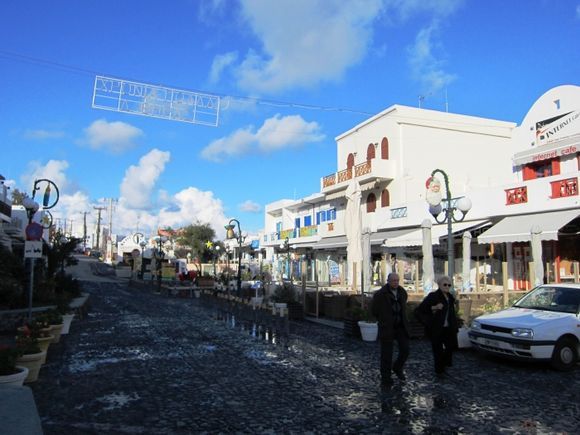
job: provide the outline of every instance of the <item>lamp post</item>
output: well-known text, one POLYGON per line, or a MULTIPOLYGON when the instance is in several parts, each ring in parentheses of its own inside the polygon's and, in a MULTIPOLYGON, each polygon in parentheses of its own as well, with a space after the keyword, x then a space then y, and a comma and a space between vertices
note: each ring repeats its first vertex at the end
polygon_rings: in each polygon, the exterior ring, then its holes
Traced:
POLYGON ((226 272, 227 270, 226 282, 228 293, 229 295, 229 289, 230 273, 230 269, 229 262, 230 258, 231 250, 229 246, 227 246, 225 247, 226 259, 226 272))
MULTIPOLYGON (((34 276, 35 258, 40 258, 42 250, 42 238, 43 230, 51 227, 53 219, 51 214, 48 210, 54 207, 59 202, 59 190, 55 183, 48 179, 36 179, 33 185, 32 196, 23 198, 23 205, 26 209, 28 220, 28 224, 25 231, 27 242, 40 242, 40 248, 34 248, 30 250, 33 254, 29 257, 31 261, 30 270, 30 274, 28 306, 28 320, 32 321, 32 304, 34 280, 34 276), (43 182, 47 183, 43 197, 42 208, 44 215, 42 220, 43 224, 33 222, 34 216, 41 206, 34 200, 37 190, 40 190, 39 184, 43 182), (56 195, 55 199, 51 203, 51 186, 54 188, 56 195), (39 250, 38 254, 35 252, 39 250)), ((29 251, 27 248, 25 251, 29 251)))
POLYGON ((162 270, 162 265, 161 263, 165 255, 165 254, 162 248, 163 244, 167 239, 165 236, 157 236, 153 239, 157 244, 157 249, 155 252, 156 265, 157 279, 157 288, 159 293, 161 292, 162 270))
POLYGON ((280 250, 286 252, 286 262, 288 270, 288 277, 292 282, 292 274, 290 262, 290 250, 289 239, 287 236, 282 243, 280 245, 280 250))
POLYGON ((242 248, 242 244, 245 238, 242 235, 239 221, 236 219, 231 219, 228 224, 224 226, 226 230, 226 239, 236 239, 238 243, 238 260, 237 283, 237 290, 238 296, 241 296, 241 268, 242 248), (234 231, 235 227, 234 223, 237 224, 238 230, 237 237, 234 231))
POLYGON ((142 280, 144 279, 145 267, 144 250, 147 243, 143 238, 138 245, 141 247, 141 268, 140 277, 142 280))
POLYGON ((471 201, 466 197, 462 197, 456 200, 454 204, 452 202, 452 197, 450 192, 448 175, 442 169, 434 169, 427 181, 426 185, 428 190, 426 197, 428 203, 430 204, 429 211, 433 216, 437 223, 447 223, 447 245, 448 267, 448 274, 451 280, 453 289, 455 271, 454 256, 454 244, 452 226, 452 222, 460 222, 464 220, 471 207, 471 201), (439 172, 443 177, 446 191, 446 207, 443 211, 441 204, 442 195, 441 194, 441 183, 434 175, 439 172), (456 217, 455 212, 460 211, 462 216, 456 217), (443 217, 439 217, 444 210, 443 217))
POLYGON ((218 279, 217 278, 216 267, 216 256, 219 260, 219 255, 220 247, 219 245, 215 245, 214 248, 213 264, 214 274, 214 278, 218 279))

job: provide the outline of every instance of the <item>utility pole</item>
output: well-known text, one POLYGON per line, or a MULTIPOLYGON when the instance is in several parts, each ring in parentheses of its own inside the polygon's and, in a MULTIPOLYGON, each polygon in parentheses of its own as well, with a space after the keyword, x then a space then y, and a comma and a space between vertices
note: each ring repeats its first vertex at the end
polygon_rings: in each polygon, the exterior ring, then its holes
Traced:
POLYGON ((109 217, 108 215, 109 221, 108 243, 106 251, 106 256, 112 263, 113 257, 113 247, 112 228, 112 224, 114 204, 118 203, 117 202, 117 199, 111 198, 109 198, 109 204, 108 209, 109 217))
POLYGON ((81 212, 83 215, 83 245, 84 253, 86 250, 87 232, 87 228, 86 215, 91 212, 84 211, 86 212, 81 212))
POLYGON ((96 236, 96 247, 99 251, 100 249, 100 230, 101 214, 102 210, 104 210, 107 208, 103 207, 93 207, 94 209, 98 211, 97 223, 96 236))

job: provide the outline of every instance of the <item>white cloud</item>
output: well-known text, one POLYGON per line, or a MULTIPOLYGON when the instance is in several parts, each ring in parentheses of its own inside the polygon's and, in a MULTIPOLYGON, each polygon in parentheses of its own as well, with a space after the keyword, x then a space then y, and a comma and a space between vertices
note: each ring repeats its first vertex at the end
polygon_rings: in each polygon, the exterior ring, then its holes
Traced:
POLYGON ((372 38, 372 22, 379 13, 382 5, 381 0, 279 0, 275 2, 264 0, 244 0, 242 4, 242 15, 262 44, 261 51, 249 50, 244 59, 236 67, 233 72, 240 86, 248 91, 267 92, 276 92, 293 87, 309 87, 325 81, 335 81, 341 78, 346 69, 356 64, 365 56, 372 38))
POLYGON ((143 131, 129 124, 120 121, 108 122, 103 118, 92 123, 88 128, 84 129, 84 138, 79 141, 82 144, 87 144, 93 149, 104 149, 114 153, 120 153, 135 146, 138 139, 144 135, 143 131))
POLYGON ((161 151, 157 149, 153 149, 141 158, 138 165, 132 165, 127 169, 120 188, 121 194, 129 208, 145 209, 152 205, 151 196, 154 187, 157 180, 165 168, 166 163, 170 160, 170 153, 161 151))
POLYGON ((210 72, 210 78, 209 76, 210 83, 217 83, 219 80, 223 70, 227 67, 232 64, 237 60, 238 56, 238 52, 229 52, 222 55, 216 56, 213 61, 210 72))
POLYGON ((239 205, 239 207, 240 211, 244 212, 259 213, 261 210, 261 206, 257 203, 253 201, 249 200, 246 200, 246 201, 239 205))
POLYGON ((442 61, 435 56, 434 51, 438 46, 437 45, 435 36, 438 31, 438 24, 435 22, 428 27, 423 29, 417 34, 414 45, 409 48, 409 62, 414 78, 422 83, 424 92, 428 94, 435 93, 441 90, 451 83, 457 77, 444 71, 442 67, 442 61))
POLYGON ((227 157, 238 155, 249 152, 268 152, 292 146, 299 146, 307 143, 320 141, 324 139, 324 135, 320 133, 320 126, 315 122, 306 122, 300 115, 282 116, 278 114, 266 120, 257 132, 250 126, 236 131, 229 136, 215 140, 201 151, 201 156, 205 159, 218 162, 227 157))
MULTIPOLYGON (((30 194, 34 185, 35 180, 42 179, 48 179, 55 183, 61 193, 65 193, 67 186, 67 178, 65 172, 69 165, 68 161, 62 160, 50 160, 44 165, 37 161, 30 162, 26 171, 21 178, 22 190, 30 194)), ((46 185, 44 182, 42 189, 44 189, 46 185)))
POLYGON ((43 140, 63 138, 65 136, 65 132, 56 130, 47 130, 39 129, 37 130, 26 130, 23 135, 25 139, 39 140, 43 140))
POLYGON ((166 227, 179 228, 198 222, 210 224, 218 236, 222 238, 226 235, 223 227, 227 220, 224 214, 222 201, 214 197, 213 192, 207 191, 201 191, 193 187, 189 187, 172 196, 168 195, 165 199, 165 205, 159 212, 155 212, 135 209, 128 203, 126 198, 120 198, 114 216, 114 232, 120 234, 127 234, 136 231, 136 227, 147 236, 156 234, 157 229, 166 227))

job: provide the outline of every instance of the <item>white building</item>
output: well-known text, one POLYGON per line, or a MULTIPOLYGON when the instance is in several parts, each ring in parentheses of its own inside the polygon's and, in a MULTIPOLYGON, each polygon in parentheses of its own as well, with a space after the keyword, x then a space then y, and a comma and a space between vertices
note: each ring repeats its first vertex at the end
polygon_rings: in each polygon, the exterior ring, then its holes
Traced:
MULTIPOLYGON (((264 241, 268 259, 282 268, 288 254, 280 244, 287 238, 294 258, 316 259, 316 268, 310 263, 308 279, 313 279, 316 271, 319 280, 339 282, 345 286, 360 288, 360 267, 370 275, 369 269, 359 261, 351 261, 347 252, 351 218, 347 218, 347 187, 355 181, 361 190, 360 230, 349 238, 361 239, 361 232, 369 232, 373 263, 382 259, 381 266, 373 269, 383 281, 386 272, 394 267, 408 280, 417 281, 422 241, 421 222, 426 219, 433 221, 432 234, 436 273, 445 273, 447 225, 436 225, 426 203, 426 180, 436 168, 448 174, 453 206, 458 198, 468 196, 473 205, 463 222, 453 224, 456 253, 461 251, 460 235, 469 229, 474 237, 471 245, 472 275, 481 267, 482 274, 494 284, 501 273, 501 262, 508 262, 510 284, 526 287, 525 269, 516 264, 528 261, 531 222, 543 225, 544 253, 547 279, 558 280, 571 274, 572 261, 579 259, 578 251, 571 248, 569 239, 578 241, 577 236, 564 236, 559 230, 572 222, 565 232, 577 234, 580 133, 580 87, 563 85, 548 92, 537 101, 519 127, 514 123, 395 105, 337 136, 337 172, 321 178, 321 191, 299 200, 280 200, 266 206, 264 241), (524 223, 503 217, 525 214, 524 223), (556 212, 547 219, 537 217, 549 212, 556 212), (563 256, 566 270, 560 274, 563 256)), ((455 271, 461 271, 461 255, 456 256, 455 271)))

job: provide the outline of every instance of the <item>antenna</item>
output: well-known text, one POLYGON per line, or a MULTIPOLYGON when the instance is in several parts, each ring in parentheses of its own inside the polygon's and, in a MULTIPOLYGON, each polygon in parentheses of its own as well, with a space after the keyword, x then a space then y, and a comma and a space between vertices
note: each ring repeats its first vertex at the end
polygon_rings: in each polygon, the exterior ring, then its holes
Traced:
POLYGON ((448 99, 448 95, 447 88, 445 88, 445 111, 448 112, 449 112, 448 99))
POLYGON ((418 96, 419 104, 419 108, 422 108, 422 103, 424 102, 425 98, 425 96, 424 95, 420 95, 418 96))

